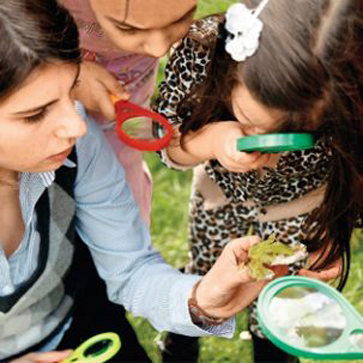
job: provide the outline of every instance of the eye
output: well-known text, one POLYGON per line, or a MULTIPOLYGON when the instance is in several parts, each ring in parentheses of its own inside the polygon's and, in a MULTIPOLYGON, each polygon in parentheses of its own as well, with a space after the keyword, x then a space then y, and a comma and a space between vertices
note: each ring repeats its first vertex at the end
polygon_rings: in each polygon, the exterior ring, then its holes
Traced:
POLYGON ((143 31, 141 30, 137 30, 130 28, 131 29, 122 28, 117 26, 117 29, 121 32, 122 32, 127 35, 133 35, 137 34, 137 32, 143 31))
POLYGON ((48 108, 45 108, 36 114, 29 116, 25 117, 24 120, 28 123, 34 123, 42 121, 48 114, 48 108))

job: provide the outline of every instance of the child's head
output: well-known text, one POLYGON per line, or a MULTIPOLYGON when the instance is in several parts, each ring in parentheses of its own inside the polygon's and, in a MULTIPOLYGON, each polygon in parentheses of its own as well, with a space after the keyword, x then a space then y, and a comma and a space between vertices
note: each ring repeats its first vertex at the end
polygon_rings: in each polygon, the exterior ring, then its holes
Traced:
POLYGON ((142 0, 89 0, 98 22, 112 42, 118 47, 123 50, 158 57, 164 55, 169 49, 171 45, 183 37, 187 32, 191 24, 196 7, 196 0, 150 0, 146 1, 142 0))
MULTIPOLYGON (((235 62, 225 50, 228 33, 225 29, 225 24, 221 24, 221 37, 216 44, 211 73, 203 87, 202 93, 208 100, 205 105, 210 116, 206 118, 205 115, 199 119, 213 119, 215 114, 211 107, 211 100, 218 110, 224 104, 230 111, 233 98, 240 92, 235 92, 236 88, 244 88, 261 106, 281 111, 283 117, 279 119, 278 128, 283 129, 309 130, 324 124, 331 124, 333 115, 337 112, 345 114, 347 105, 340 101, 346 87, 350 88, 357 80, 352 69, 343 65, 348 64, 357 69, 357 76, 362 75, 360 45, 362 41, 361 27, 362 17, 362 4, 357 0, 270 0, 260 14, 258 18, 262 21, 263 25, 258 48, 255 54, 241 62, 235 62), (210 97, 218 93, 219 98, 210 97)), ((241 2, 251 9, 256 8, 262 0, 246 0, 241 2)), ((359 91, 354 96, 358 97, 359 91)))
MULTIPOLYGON (((359 0, 270 0, 258 16, 263 24, 257 51, 242 61, 234 61, 226 50, 226 40, 230 38, 223 22, 220 27, 220 36, 215 44, 207 80, 196 92, 195 96, 200 100, 191 118, 192 122, 186 122, 182 129, 183 133, 199 129, 208 122, 234 118, 241 122, 243 130, 246 123, 246 114, 251 127, 256 126, 251 133, 262 133, 274 131, 315 131, 318 137, 324 137, 332 152, 331 166, 327 176, 327 190, 324 203, 314 215, 316 223, 311 225, 315 230, 309 235, 316 245, 332 243, 331 259, 349 249, 348 244, 350 232, 363 208, 363 99, 363 2, 359 0), (251 102, 256 112, 251 112, 251 102)), ((262 0, 241 0, 250 9, 256 9, 262 0)), ((187 108, 190 98, 180 108, 181 113, 187 108)))
POLYGON ((85 125, 75 112, 72 91, 78 76, 80 54, 78 47, 78 35, 76 26, 65 10, 58 7, 56 0, 39 1, 35 0, 8 0, 0 3, 0 151, 0 170, 13 172, 26 171, 42 171, 53 170, 61 166, 77 138, 85 133, 85 125))

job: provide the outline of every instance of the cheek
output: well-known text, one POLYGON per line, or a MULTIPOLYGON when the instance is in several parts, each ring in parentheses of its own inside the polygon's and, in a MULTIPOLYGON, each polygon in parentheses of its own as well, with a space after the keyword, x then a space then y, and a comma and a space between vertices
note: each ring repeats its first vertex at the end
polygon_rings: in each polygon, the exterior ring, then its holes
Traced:
POLYGON ((25 128, 17 127, 18 132, 15 130, 7 130, 7 133, 3 132, 0 141, 0 154, 2 163, 15 163, 18 165, 25 165, 34 160, 40 159, 42 155, 47 154, 49 142, 51 139, 49 133, 41 133, 25 128))
POLYGON ((113 26, 108 25, 110 24, 106 24, 102 27, 109 41, 119 50, 131 52, 137 52, 140 45, 142 43, 142 39, 140 39, 139 35, 133 35, 125 33, 125 34, 121 32, 113 26))
POLYGON ((174 40, 173 43, 185 37, 187 34, 193 21, 192 19, 188 22, 186 22, 178 26, 174 26, 176 27, 173 29, 174 40))
POLYGON ((19 140, 12 140, 10 143, 2 139, 0 141, 0 167, 6 168, 19 171, 22 171, 23 167, 29 163, 31 156, 38 152, 39 145, 37 146, 22 142, 19 140))
POLYGON ((112 38, 110 38, 114 46, 118 48, 118 50, 120 50, 128 52, 132 52, 141 53, 142 46, 143 42, 143 39, 138 36, 132 36, 128 35, 124 36, 120 33, 116 33, 118 34, 114 34, 112 38))

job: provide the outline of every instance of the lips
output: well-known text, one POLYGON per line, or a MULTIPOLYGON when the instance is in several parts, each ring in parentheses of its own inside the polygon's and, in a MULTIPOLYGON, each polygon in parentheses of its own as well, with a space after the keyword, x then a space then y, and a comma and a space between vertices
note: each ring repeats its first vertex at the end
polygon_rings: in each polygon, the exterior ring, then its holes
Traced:
POLYGON ((57 161, 60 161, 66 159, 71 152, 73 147, 73 146, 59 153, 53 155, 48 158, 49 159, 57 161))

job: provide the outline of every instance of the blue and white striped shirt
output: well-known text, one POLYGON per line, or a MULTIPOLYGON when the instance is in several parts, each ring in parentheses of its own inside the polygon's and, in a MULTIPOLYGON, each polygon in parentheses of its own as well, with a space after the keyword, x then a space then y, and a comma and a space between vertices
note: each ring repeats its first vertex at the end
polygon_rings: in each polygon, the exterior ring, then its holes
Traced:
MULTIPOLYGON (((196 336, 216 334, 231 338, 234 330, 234 319, 219 327, 209 327, 201 329, 192 323, 189 314, 187 304, 188 293, 199 277, 191 275, 184 275, 167 265, 158 253, 152 249, 148 230, 140 218, 138 210, 124 176, 124 172, 103 135, 95 124, 85 116, 81 107, 79 112, 84 116, 88 126, 88 133, 77 141, 77 176, 75 184, 76 218, 76 229, 82 240, 86 243, 90 250, 100 276, 106 281, 108 294, 111 301, 122 304, 135 315, 145 316, 157 330, 171 331, 186 335, 196 336)), ((17 250, 7 259, 0 244, 0 297, 14 292, 20 284, 28 279, 37 266, 39 251, 41 247, 40 237, 36 229, 37 219, 35 205, 45 189, 54 182, 54 171, 43 173, 22 173, 19 177, 21 211, 25 226, 25 233, 17 250)), ((54 349, 62 337, 67 327, 44 348, 54 349)), ((70 168, 76 166, 67 159, 65 165, 70 168)))

